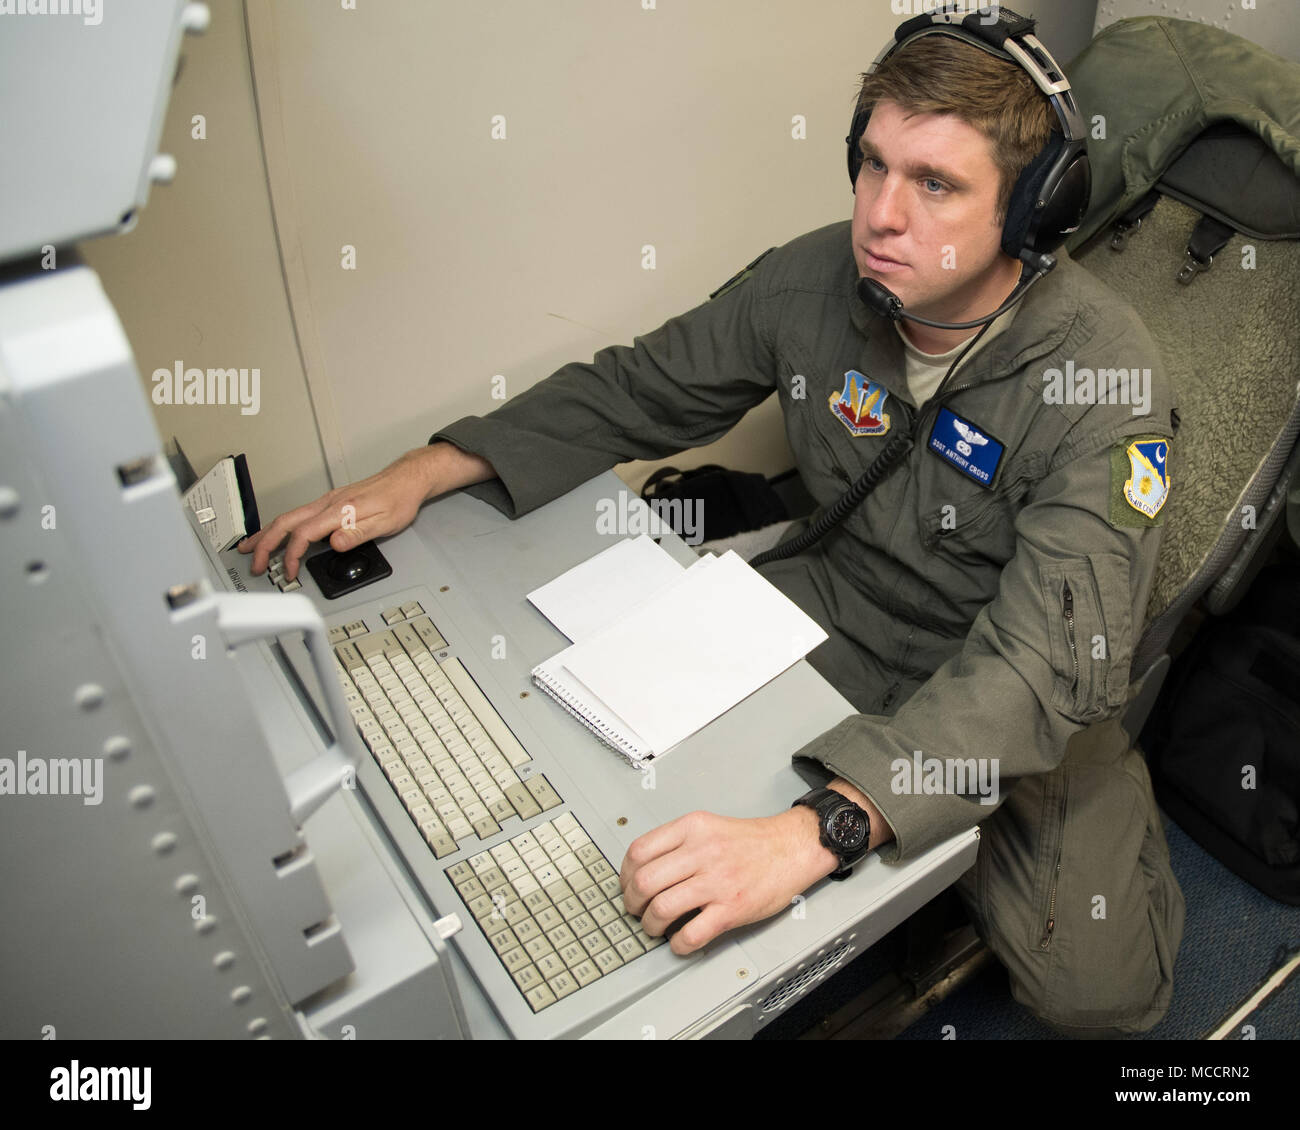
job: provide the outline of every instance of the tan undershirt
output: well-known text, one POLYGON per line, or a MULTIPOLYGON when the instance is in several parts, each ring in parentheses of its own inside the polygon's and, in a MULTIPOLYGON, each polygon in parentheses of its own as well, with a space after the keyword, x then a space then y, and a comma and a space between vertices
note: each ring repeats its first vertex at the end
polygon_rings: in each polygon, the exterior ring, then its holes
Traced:
MULTIPOLYGON (((895 328, 903 341, 906 367, 905 375, 909 392, 918 409, 934 394, 952 362, 968 343, 969 338, 945 353, 937 354, 926 353, 916 348, 904 332, 901 322, 894 322, 895 328)), ((1016 312, 1016 306, 997 317, 963 361, 962 365, 968 364, 973 357, 993 339, 1008 328, 1016 312)))

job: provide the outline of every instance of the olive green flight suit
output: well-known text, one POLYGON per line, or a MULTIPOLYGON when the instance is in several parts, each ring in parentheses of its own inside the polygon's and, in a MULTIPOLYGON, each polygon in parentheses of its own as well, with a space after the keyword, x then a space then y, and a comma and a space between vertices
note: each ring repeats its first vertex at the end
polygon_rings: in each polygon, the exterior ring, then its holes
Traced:
POLYGON ((1014 995, 1040 1017, 1073 1034, 1145 1031, 1167 1011, 1185 914, 1144 763, 1118 725, 1163 530, 1157 502, 1167 492, 1169 451, 1175 398, 1152 341, 1131 308, 1062 252, 1056 270, 1030 288, 1011 324, 919 410, 908 401, 901 342, 893 327, 861 304, 847 220, 807 234, 767 254, 722 294, 626 345, 602 349, 589 364, 571 363, 485 417, 467 417, 434 435, 491 461, 500 478, 467 489, 515 518, 625 460, 661 458, 717 439, 775 389, 800 473, 820 507, 830 506, 899 429, 915 432, 914 448, 849 517, 810 551, 761 569, 830 634, 808 660, 860 710, 796 753, 797 763, 841 775, 871 797, 895 833, 880 855, 885 862, 903 861, 979 822, 982 836, 977 862, 957 886, 982 934, 1009 971, 1014 995), (940 762, 997 759, 1000 804, 983 804, 977 790, 929 792, 898 767, 915 753, 940 762), (1147 412, 1112 400, 1125 391, 1142 407, 1140 383, 1088 392, 1081 370, 1149 370, 1147 412), (1044 380, 1054 368, 1073 380, 1044 380))

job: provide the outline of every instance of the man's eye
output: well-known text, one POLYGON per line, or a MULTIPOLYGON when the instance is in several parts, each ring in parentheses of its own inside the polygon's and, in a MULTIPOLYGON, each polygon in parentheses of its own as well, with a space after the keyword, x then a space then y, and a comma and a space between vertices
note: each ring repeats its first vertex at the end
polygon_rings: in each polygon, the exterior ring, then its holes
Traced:
POLYGON ((878 158, 872 157, 866 157, 865 160, 866 165, 871 169, 878 172, 884 169, 883 163, 878 158))
POLYGON ((923 182, 930 194, 937 194, 946 189, 946 185, 942 182, 934 178, 928 178, 923 182))

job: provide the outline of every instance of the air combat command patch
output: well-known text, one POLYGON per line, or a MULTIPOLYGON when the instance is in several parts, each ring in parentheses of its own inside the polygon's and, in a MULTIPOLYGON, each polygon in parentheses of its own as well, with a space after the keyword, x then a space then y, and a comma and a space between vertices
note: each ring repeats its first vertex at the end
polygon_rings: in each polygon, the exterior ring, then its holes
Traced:
POLYGON ((1147 527, 1160 524, 1160 515, 1168 499, 1170 486, 1168 463, 1170 442, 1166 437, 1150 436, 1116 444, 1111 450, 1111 476, 1109 510, 1109 521, 1114 526, 1147 527))
POLYGON ((831 411, 849 431, 853 436, 882 435, 890 429, 890 416, 882 411, 890 392, 878 383, 870 380, 856 370, 850 370, 845 373, 845 382, 842 391, 830 394, 828 402, 831 411))

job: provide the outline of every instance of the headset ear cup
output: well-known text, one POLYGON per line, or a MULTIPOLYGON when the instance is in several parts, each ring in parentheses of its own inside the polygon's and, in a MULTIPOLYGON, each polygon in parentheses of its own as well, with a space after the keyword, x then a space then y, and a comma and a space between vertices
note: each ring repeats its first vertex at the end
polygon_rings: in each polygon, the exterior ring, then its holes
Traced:
MULTIPOLYGON (((1017 259, 1026 246, 1028 234, 1035 217, 1035 205, 1041 194, 1046 178, 1065 145, 1064 134, 1053 128, 1047 144, 1021 173, 1014 184, 1005 218, 1001 244, 1002 250, 1010 257, 1017 259)), ((1033 250, 1048 250, 1037 246, 1033 250)))
POLYGON ((862 162, 861 151, 859 147, 859 142, 864 133, 870 117, 870 110, 858 110, 854 115, 849 133, 846 139, 847 147, 847 160, 851 189, 855 192, 857 178, 862 162))

